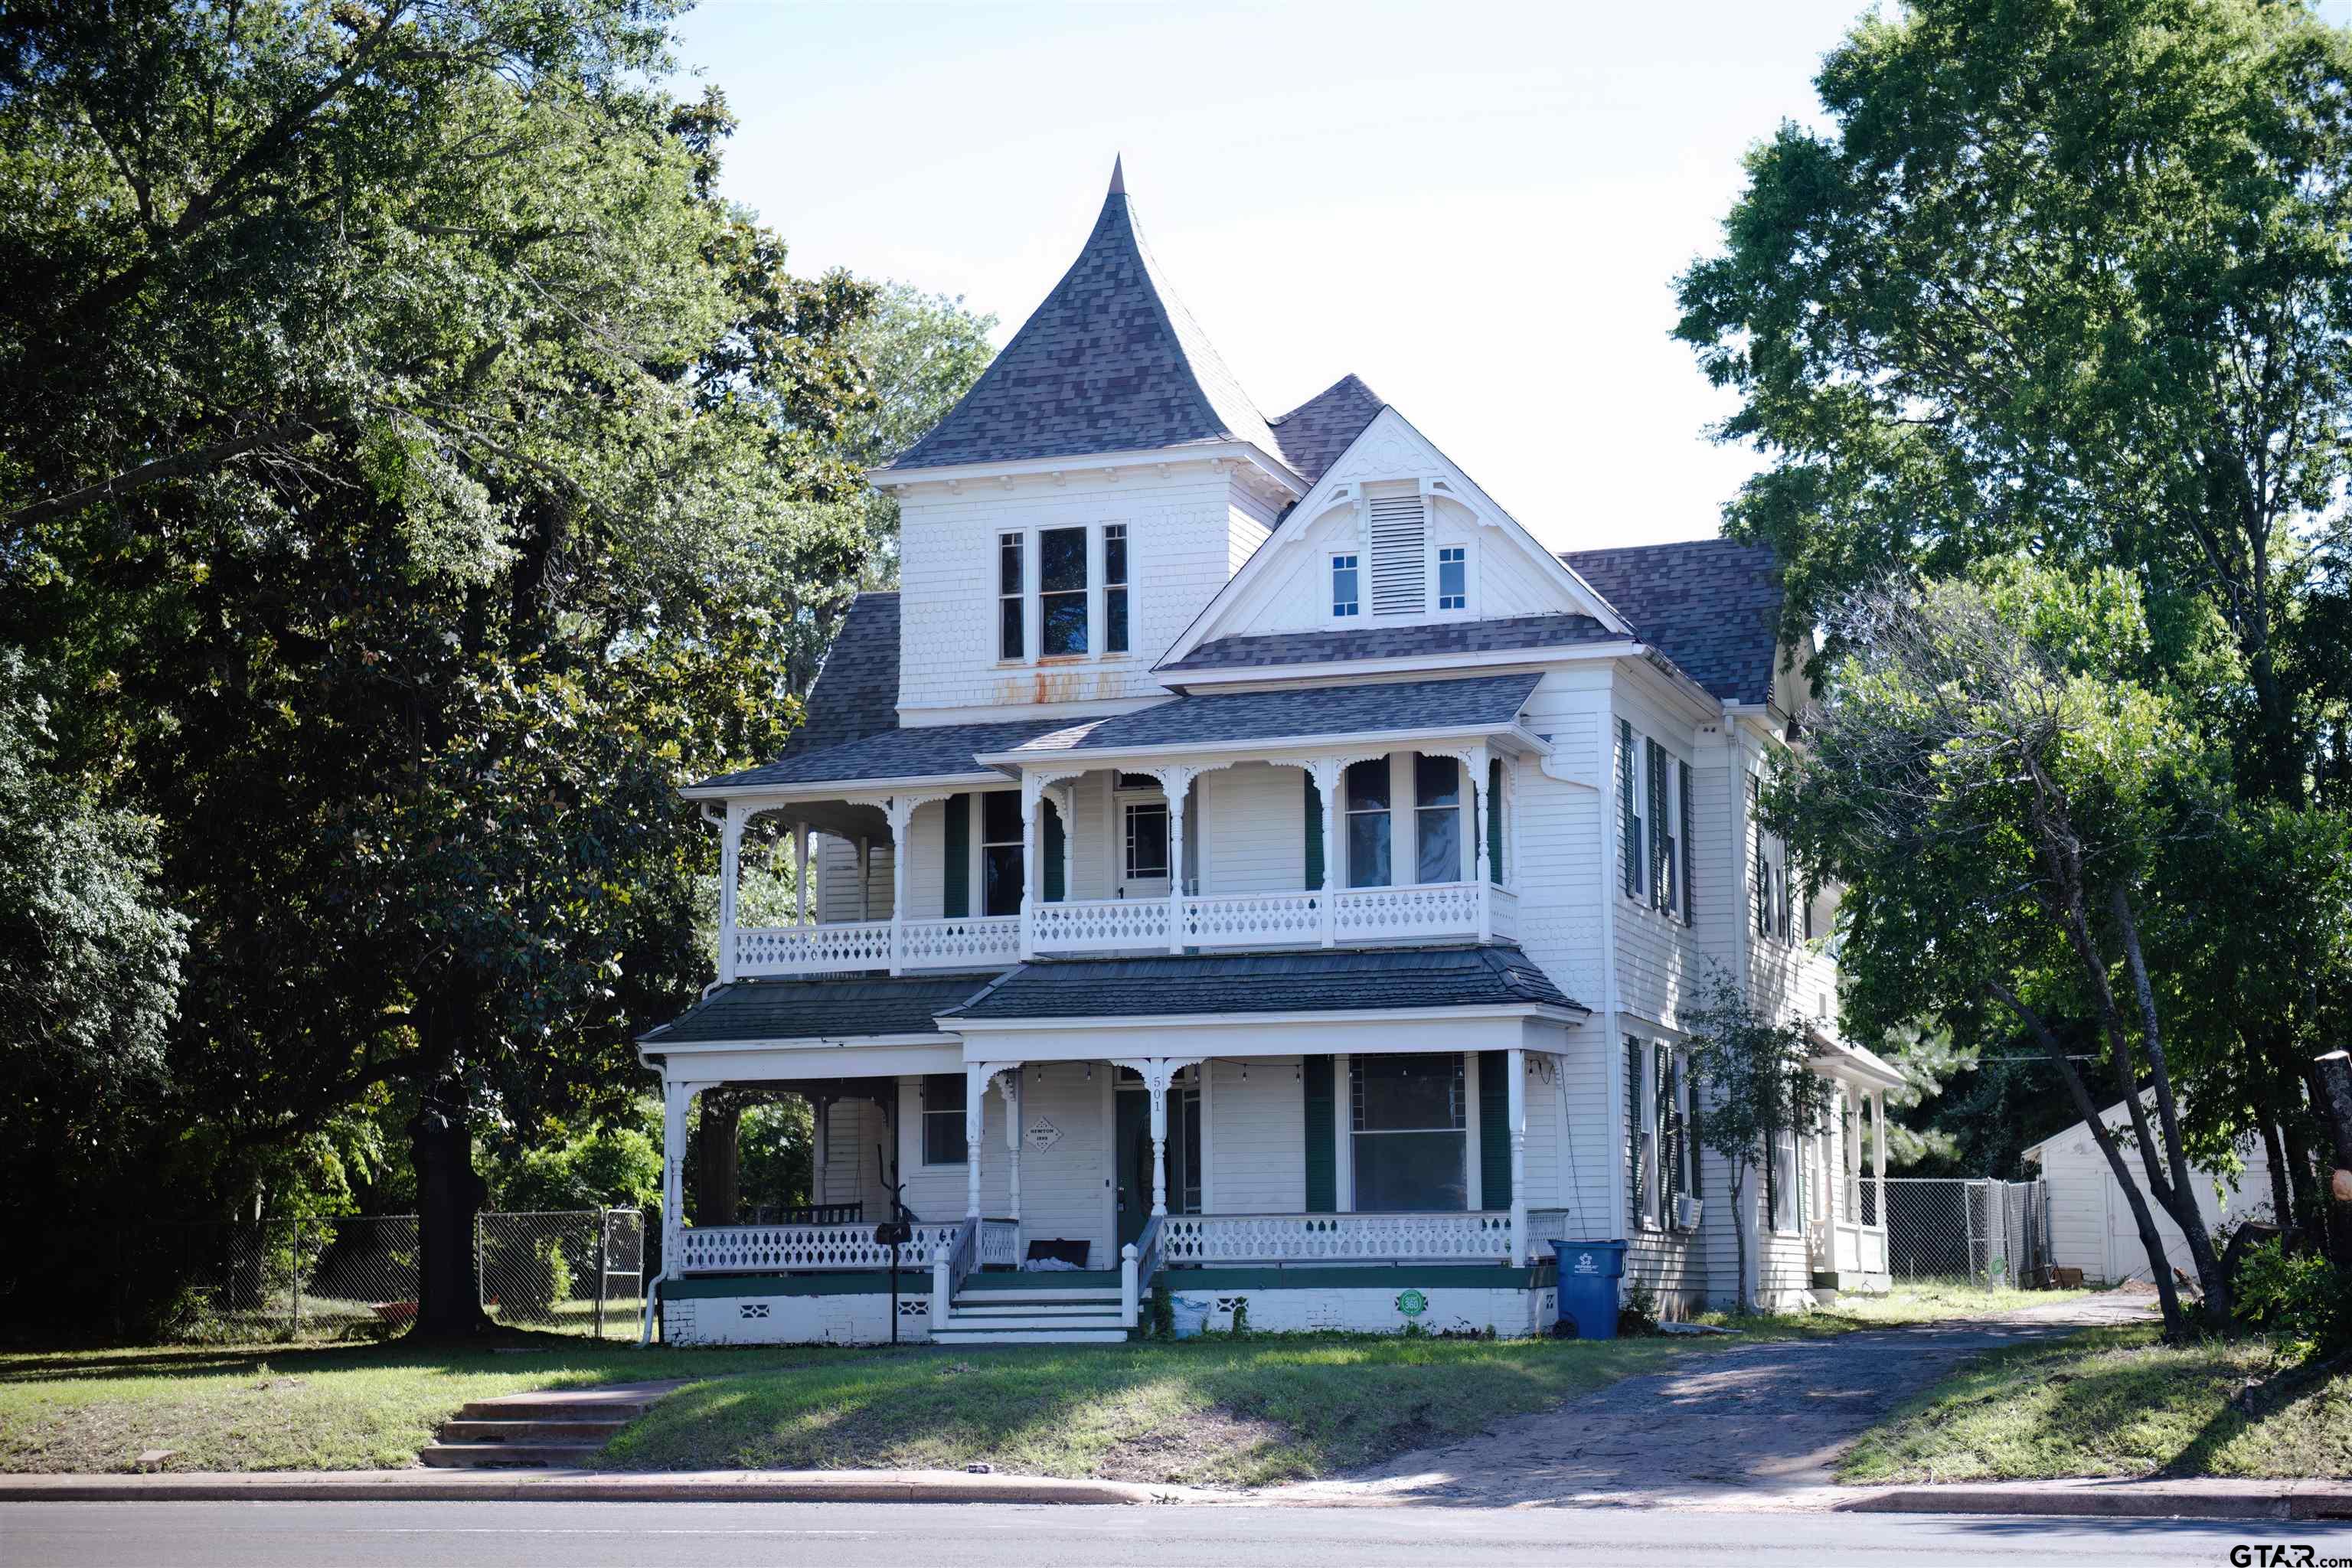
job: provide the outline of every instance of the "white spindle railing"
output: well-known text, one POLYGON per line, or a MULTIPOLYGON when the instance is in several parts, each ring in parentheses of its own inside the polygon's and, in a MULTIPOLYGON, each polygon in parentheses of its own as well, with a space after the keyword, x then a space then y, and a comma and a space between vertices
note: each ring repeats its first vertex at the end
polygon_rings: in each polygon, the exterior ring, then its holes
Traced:
POLYGON ((1019 916, 910 919, 902 922, 900 938, 901 963, 905 968, 965 968, 1013 963, 1019 958, 1019 916))
MULTIPOLYGON (((891 1247, 875 1241, 876 1226, 861 1225, 793 1225, 688 1227, 682 1234, 680 1271, 684 1274, 787 1271, 857 1270, 889 1268, 891 1247)), ((898 1262, 902 1268, 927 1267, 939 1250, 953 1242, 961 1222, 914 1225, 912 1238, 898 1248, 898 1262)))
POLYGON ((979 1261, 982 1268, 1017 1268, 1019 1262, 1018 1248, 1019 1222, 1008 1219, 983 1219, 981 1224, 979 1261))
POLYGON ((1039 952, 1113 951, 1127 949, 1164 950, 1168 942, 1169 905, 1165 900, 1106 900, 1034 903, 1031 911, 1034 945, 1039 952))
POLYGON ((1480 900, 1488 889, 1475 882, 1433 884, 1347 889, 1338 894, 1335 900, 1336 933, 1340 940, 1391 940, 1475 934, 1478 926, 1480 900))
POLYGON ((1219 895, 1189 895, 1182 900, 1183 940, 1187 946, 1284 945, 1318 943, 1321 939, 1323 894, 1312 891, 1219 895))
POLYGON ((1555 1255, 1550 1244, 1555 1241, 1567 1241, 1572 1239, 1570 1226, 1573 1211, 1557 1208, 1530 1208, 1527 1214, 1527 1230, 1520 1254, 1525 1260, 1535 1263, 1550 1262, 1555 1255))
POLYGON ((1519 1255, 1514 1246, 1508 1212, 1267 1215, 1167 1215, 1163 1242, 1166 1261, 1172 1265, 1238 1262, 1484 1260, 1509 1262, 1519 1255))
POLYGON ((740 975, 806 974, 887 969, 890 963, 891 921, 886 921, 775 927, 739 927, 734 931, 735 973, 740 975))

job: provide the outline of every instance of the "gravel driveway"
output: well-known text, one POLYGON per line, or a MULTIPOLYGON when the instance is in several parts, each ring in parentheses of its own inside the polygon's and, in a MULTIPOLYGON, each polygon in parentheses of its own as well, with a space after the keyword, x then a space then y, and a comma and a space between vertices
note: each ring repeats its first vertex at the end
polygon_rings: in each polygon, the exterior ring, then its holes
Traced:
POLYGON ((1506 1418, 1483 1432, 1444 1447, 1408 1453, 1358 1476, 1280 1489, 1267 1498, 1303 1501, 1415 1501, 1494 1507, 1617 1503, 1634 1507, 1741 1498, 1752 1502, 1826 1485, 1840 1452, 1900 1402, 1941 1378, 1972 1354, 2099 1325, 2147 1321, 2152 1297, 2113 1293, 1979 1320, 1958 1320, 1708 1352, 1669 1372, 1629 1378, 1538 1415, 1506 1418))

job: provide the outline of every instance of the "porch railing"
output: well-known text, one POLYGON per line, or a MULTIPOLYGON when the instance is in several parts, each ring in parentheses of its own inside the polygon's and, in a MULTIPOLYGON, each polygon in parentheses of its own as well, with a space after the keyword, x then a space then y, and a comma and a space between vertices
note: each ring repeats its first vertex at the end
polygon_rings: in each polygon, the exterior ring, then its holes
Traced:
POLYGON ((1335 909, 1337 933, 1341 940, 1392 940, 1475 933, 1478 926, 1481 897, 1489 889, 1474 881, 1343 890, 1336 895, 1335 909))
POLYGON ((982 1268, 1017 1268, 1019 1264, 1019 1221, 1008 1219, 984 1219, 981 1222, 979 1262, 982 1268))
POLYGON ((1039 952, 1114 951, 1125 949, 1163 950, 1168 942, 1170 907, 1166 899, 1147 900, 1101 900, 1036 903, 1031 906, 1034 944, 1039 952))
POLYGON ((970 1216, 954 1226, 952 1238, 933 1251, 933 1294, 930 1319, 932 1325, 943 1325, 949 1321, 955 1294, 977 1264, 981 1222, 970 1216))
POLYGON ((1523 1255, 1515 1246, 1508 1211, 1410 1214, 1192 1215, 1166 1216, 1165 1256, 1171 1265, 1264 1262, 1510 1261, 1523 1255))
POLYGON ((901 923, 900 961, 903 967, 914 969, 982 967, 1011 964, 1018 960, 1020 920, 1017 916, 909 919, 901 923))
POLYGON ((1319 891, 1188 896, 1182 900, 1183 936, 1186 944, 1205 947, 1266 944, 1284 945, 1318 943, 1323 933, 1323 896, 1319 891))
MULTIPOLYGON (((876 1241, 874 1225, 688 1226, 682 1234, 680 1272, 687 1275, 746 1272, 861 1270, 889 1268, 892 1249, 876 1241)), ((927 1267, 941 1250, 953 1243, 962 1222, 914 1225, 911 1239, 898 1248, 898 1263, 907 1268, 927 1267)))
POLYGON ((1138 1240, 1121 1248, 1121 1296, 1123 1325, 1133 1330, 1140 1321, 1140 1301, 1165 1262, 1169 1216, 1153 1216, 1149 1220, 1138 1240))
POLYGON ((834 924, 813 924, 781 927, 738 927, 735 931, 735 970, 738 974, 821 973, 887 969, 891 962, 891 921, 886 920, 834 924))

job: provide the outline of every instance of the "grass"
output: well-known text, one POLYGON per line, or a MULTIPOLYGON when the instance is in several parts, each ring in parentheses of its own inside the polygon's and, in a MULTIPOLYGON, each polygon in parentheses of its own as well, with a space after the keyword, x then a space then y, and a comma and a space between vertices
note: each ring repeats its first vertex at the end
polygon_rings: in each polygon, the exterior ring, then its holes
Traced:
POLYGON ((2229 1405, 2246 1382, 2284 1371, 2283 1352, 2261 1338, 2165 1347, 2153 1326, 2089 1330, 2059 1341, 1996 1352, 1979 1359, 1902 1407, 1848 1452, 1839 1479, 1855 1483, 2139 1476, 2352 1477, 2352 1373, 2338 1373, 2300 1391, 2259 1419, 2250 1419, 2229 1405))

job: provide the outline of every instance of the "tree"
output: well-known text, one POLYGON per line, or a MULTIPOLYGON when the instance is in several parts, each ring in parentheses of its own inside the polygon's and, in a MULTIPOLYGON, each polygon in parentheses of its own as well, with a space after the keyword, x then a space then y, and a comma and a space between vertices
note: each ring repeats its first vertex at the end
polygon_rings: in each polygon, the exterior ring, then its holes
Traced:
POLYGON ((1832 1106, 1831 1082, 1809 1065, 1815 1053, 1806 1023, 1801 1019, 1774 1020, 1757 1011, 1735 982, 1718 972, 1706 982, 1698 1006, 1690 1011, 1691 1071, 1704 1106, 1697 1126, 1703 1144, 1724 1157, 1729 1175, 1740 1310, 1753 1308, 1747 1242, 1753 1212, 1749 1178, 1754 1172, 1769 1169, 1773 1151, 1782 1134, 1801 1134, 1820 1125, 1832 1106))
POLYGON ((1805 750, 1784 762, 1766 796, 1767 816, 1814 866, 1848 885, 1842 914, 1848 1026, 1870 1027, 1926 1011, 1969 1036, 2006 1022, 2045 1051, 2125 1190, 2174 1335, 2188 1326, 2143 1189, 2183 1231, 2197 1268, 2209 1327, 2228 1325, 2230 1289, 2198 1209, 2169 1055, 2173 1039, 2160 999, 2179 978, 2151 968, 2144 928, 2171 921, 2172 887, 2158 876, 2168 851, 2228 831, 2224 766, 2168 696, 2137 684, 2115 667, 2114 647, 2135 643, 2137 596, 2128 579, 2113 573, 2088 586, 2021 569, 1986 583, 1885 588, 1850 596, 1833 618, 1844 652, 1831 668, 1805 750), (2110 1093, 2126 1107, 2142 1170, 2137 1184, 2074 1058, 2104 1051, 2110 1093))

